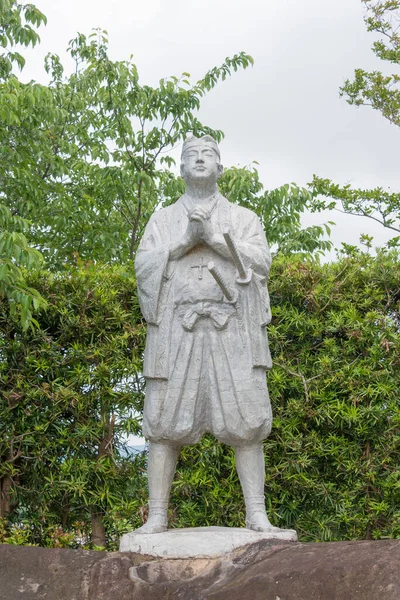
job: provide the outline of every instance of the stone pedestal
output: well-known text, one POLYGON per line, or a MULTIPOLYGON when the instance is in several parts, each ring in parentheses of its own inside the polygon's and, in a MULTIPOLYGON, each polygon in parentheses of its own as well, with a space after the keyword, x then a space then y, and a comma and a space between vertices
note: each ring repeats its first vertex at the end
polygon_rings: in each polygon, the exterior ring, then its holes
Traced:
POLYGON ((222 557, 203 559, 174 559, 154 558, 127 552, 122 553, 4 545, 0 545, 0 598, 8 600, 136 600, 164 600, 168 598, 179 600, 288 600, 400 600, 399 566, 400 562, 400 539, 373 541, 355 541, 320 543, 299 543, 269 540, 253 543, 222 557))
POLYGON ((201 527, 199 528, 192 528, 172 529, 162 533, 150 534, 141 534, 134 531, 124 535, 120 541, 120 552, 132 552, 159 558, 183 559, 194 558, 213 558, 229 553, 253 543, 268 540, 297 542, 297 533, 293 530, 275 528, 265 532, 258 532, 242 528, 212 527, 201 527))

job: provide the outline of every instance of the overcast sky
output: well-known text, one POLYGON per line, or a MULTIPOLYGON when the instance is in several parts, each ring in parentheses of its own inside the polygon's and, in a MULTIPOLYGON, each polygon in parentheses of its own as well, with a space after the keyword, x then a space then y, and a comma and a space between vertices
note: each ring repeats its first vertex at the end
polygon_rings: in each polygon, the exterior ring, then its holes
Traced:
MULTIPOLYGON (((201 0, 68 0, 36 0, 36 5, 48 16, 48 24, 40 30, 42 43, 28 54, 24 77, 45 81, 42 65, 45 54, 50 51, 63 56, 69 40, 79 31, 88 35, 93 27, 101 27, 109 32, 111 58, 122 60, 133 54, 142 82, 155 85, 160 78, 188 71, 195 80, 203 76, 208 69, 221 63, 225 57, 243 50, 253 56, 255 63, 253 68, 235 74, 228 80, 218 85, 203 101, 200 117, 206 124, 225 131, 225 139, 221 146, 223 162, 226 166, 248 164, 256 160, 265 188, 272 188, 291 181, 303 185, 312 179, 313 173, 330 178, 341 184, 349 183, 361 187, 382 186, 400 190, 399 150, 400 131, 371 109, 350 107, 339 95, 339 88, 357 66, 369 70, 386 68, 369 49, 375 37, 365 30, 361 0, 201 0)), ((360 232, 374 233, 377 245, 390 237, 389 232, 365 219, 318 214, 308 219, 307 223, 333 219, 338 223, 332 235, 335 242, 357 243, 360 232)))

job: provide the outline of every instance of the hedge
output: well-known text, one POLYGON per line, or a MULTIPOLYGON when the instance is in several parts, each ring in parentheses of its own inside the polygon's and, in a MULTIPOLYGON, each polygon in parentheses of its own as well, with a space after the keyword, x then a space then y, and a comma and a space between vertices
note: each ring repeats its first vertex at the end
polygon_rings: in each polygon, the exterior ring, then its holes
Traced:
MULTIPOLYGON (((139 433, 144 390, 141 368, 146 328, 139 311, 133 267, 79 264, 55 275, 44 271, 29 275, 29 284, 39 290, 50 306, 38 315, 38 327, 24 333, 6 301, 0 303, 0 451, 1 463, 0 542, 76 547, 117 547, 119 534, 141 525, 146 515, 146 452, 134 454, 125 446, 128 434, 139 433)), ((328 265, 296 256, 274 259, 270 282, 273 319, 268 329, 274 366, 267 376, 274 416, 272 435, 264 442, 266 465, 266 500, 271 521, 282 527, 296 528, 302 541, 335 540, 393 537, 400 536, 400 393, 400 261, 396 252, 379 252, 375 258, 357 251, 328 265)), ((207 435, 198 446, 183 448, 172 490, 170 522, 173 527, 211 525, 244 526, 244 505, 235 469, 233 451, 207 435)))

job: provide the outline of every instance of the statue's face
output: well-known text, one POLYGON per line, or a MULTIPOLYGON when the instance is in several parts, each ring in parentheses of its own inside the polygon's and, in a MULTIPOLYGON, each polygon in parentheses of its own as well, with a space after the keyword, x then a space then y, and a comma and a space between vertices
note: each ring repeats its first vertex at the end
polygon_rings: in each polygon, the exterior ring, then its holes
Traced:
POLYGON ((181 174, 185 181, 189 183, 216 182, 222 173, 222 165, 220 165, 218 156, 214 150, 208 145, 200 142, 201 143, 192 145, 183 153, 181 168, 181 174))

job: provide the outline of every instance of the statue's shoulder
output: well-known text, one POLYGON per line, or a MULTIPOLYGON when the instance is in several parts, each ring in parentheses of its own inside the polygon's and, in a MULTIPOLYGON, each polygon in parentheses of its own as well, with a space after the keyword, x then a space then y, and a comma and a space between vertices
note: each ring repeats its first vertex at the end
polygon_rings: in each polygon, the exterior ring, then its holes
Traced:
POLYGON ((221 195, 221 199, 224 204, 225 202, 228 207, 232 217, 240 221, 248 222, 254 220, 259 220, 258 216, 255 212, 250 209, 234 203, 230 201, 225 197, 221 195))
POLYGON ((158 208, 152 214, 150 218, 149 223, 158 224, 164 223, 166 224, 175 216, 178 211, 182 210, 181 205, 181 197, 177 201, 170 205, 164 207, 158 208))

